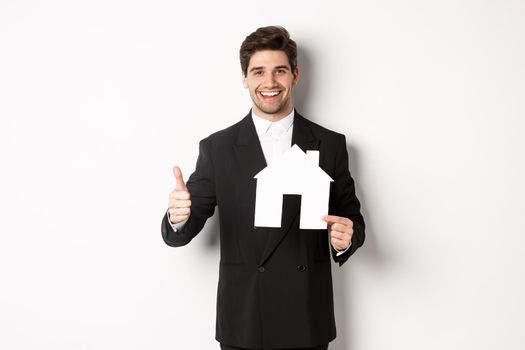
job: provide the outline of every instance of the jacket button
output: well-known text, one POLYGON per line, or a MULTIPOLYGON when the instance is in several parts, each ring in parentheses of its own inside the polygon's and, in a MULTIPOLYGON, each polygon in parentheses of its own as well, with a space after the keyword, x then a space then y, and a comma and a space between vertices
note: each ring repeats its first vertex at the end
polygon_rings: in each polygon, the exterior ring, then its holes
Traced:
POLYGON ((298 271, 303 272, 306 270, 306 266, 304 265, 298 265, 297 267, 298 271))
POLYGON ((258 271, 262 273, 265 272, 265 267, 264 266, 260 266, 258 269, 258 271))

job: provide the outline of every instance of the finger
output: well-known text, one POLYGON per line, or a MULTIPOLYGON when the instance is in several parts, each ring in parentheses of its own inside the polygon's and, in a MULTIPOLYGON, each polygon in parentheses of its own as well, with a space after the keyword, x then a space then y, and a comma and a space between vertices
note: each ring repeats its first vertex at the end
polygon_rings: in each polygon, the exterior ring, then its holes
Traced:
POLYGON ((331 230, 341 232, 347 233, 349 234, 353 232, 353 228, 351 226, 343 224, 339 224, 337 223, 331 225, 331 230))
POLYGON ((171 216, 171 213, 170 216, 170 222, 173 224, 177 224, 184 221, 188 219, 189 217, 188 215, 182 216, 171 216))
POLYGON ((175 190, 170 193, 170 200, 189 200, 190 198, 190 194, 188 191, 184 190, 175 190))
POLYGON ((179 167, 178 166, 174 166, 173 171, 174 176, 176 180, 176 189, 179 190, 187 190, 183 177, 182 173, 179 167))
POLYGON ((335 224, 340 224, 349 226, 353 226, 353 222, 349 219, 345 217, 343 217, 332 215, 325 215, 321 218, 328 223, 335 224))
POLYGON ((324 215, 321 219, 330 224, 331 224, 335 223, 347 225, 352 227, 353 226, 353 222, 350 219, 343 217, 332 215, 324 215))
POLYGON ((176 199, 178 200, 172 200, 170 203, 169 207, 174 208, 190 208, 191 206, 191 200, 180 200, 176 199))
POLYGON ((339 242, 344 242, 345 247, 346 247, 352 244, 351 243, 352 235, 344 234, 335 234, 330 236, 330 240, 335 239, 341 241, 339 242))
POLYGON ((333 240, 340 243, 338 244, 341 245, 345 248, 351 245, 351 237, 346 236, 341 238, 342 237, 338 237, 333 236, 331 237, 331 241, 333 240))
POLYGON ((348 247, 348 243, 345 241, 338 239, 334 237, 334 238, 331 239, 331 243, 333 247, 339 250, 343 250, 347 248, 348 247))
POLYGON ((332 232, 333 231, 344 232, 345 230, 345 226, 341 224, 335 223, 331 225, 332 232))
POLYGON ((172 213, 176 216, 180 216, 189 215, 191 212, 190 208, 173 208, 172 213))
POLYGON ((191 213, 191 209, 187 208, 169 208, 169 213, 170 217, 185 216, 189 216, 191 213))
POLYGON ((187 201, 183 201, 185 203, 179 203, 182 201, 177 200, 171 200, 168 205, 168 209, 172 210, 179 209, 191 209, 191 201, 187 201), (188 202, 190 203, 188 204, 187 202, 188 202))
POLYGON ((331 231, 330 236, 339 239, 344 240, 348 240, 350 237, 350 235, 346 233, 337 231, 331 231))

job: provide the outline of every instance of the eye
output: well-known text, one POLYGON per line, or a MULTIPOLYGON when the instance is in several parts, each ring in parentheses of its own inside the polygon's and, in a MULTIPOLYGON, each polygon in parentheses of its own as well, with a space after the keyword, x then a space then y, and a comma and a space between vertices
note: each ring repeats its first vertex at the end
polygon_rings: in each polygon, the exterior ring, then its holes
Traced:
POLYGON ((260 76, 264 73, 261 71, 256 71, 255 70, 254 75, 259 76, 260 76))

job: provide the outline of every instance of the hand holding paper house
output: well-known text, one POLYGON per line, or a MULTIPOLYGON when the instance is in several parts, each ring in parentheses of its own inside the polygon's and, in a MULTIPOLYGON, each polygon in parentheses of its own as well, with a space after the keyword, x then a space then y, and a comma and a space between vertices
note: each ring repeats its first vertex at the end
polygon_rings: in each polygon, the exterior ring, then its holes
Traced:
POLYGON ((255 176, 257 180, 255 211, 255 227, 281 227, 283 194, 296 194, 301 196, 300 229, 323 229, 328 225, 321 219, 322 215, 328 214, 330 183, 334 180, 319 167, 319 151, 309 151, 305 154, 296 144, 255 176))

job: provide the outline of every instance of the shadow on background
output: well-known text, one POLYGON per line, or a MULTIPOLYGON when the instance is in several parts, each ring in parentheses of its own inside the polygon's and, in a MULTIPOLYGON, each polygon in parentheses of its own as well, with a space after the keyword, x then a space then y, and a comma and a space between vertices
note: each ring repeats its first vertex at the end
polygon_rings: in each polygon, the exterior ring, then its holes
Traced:
POLYGON ((365 242, 341 268, 336 264, 332 264, 334 296, 334 301, 336 312, 336 320, 338 333, 337 337, 330 345, 330 350, 353 350, 357 349, 357 345, 351 341, 358 331, 351 325, 359 323, 359 320, 354 318, 352 312, 353 308, 352 305, 357 305, 359 301, 354 298, 352 292, 353 282, 349 277, 349 268, 352 268, 352 262, 357 258, 365 260, 367 264, 371 264, 380 269, 385 263, 385 255, 380 251, 375 232, 372 218, 368 214, 366 197, 366 193, 363 193, 359 184, 362 177, 359 169, 361 169, 361 160, 356 149, 347 145, 350 173, 356 184, 356 192, 361 204, 361 212, 364 217, 366 227, 365 232, 365 242))
POLYGON ((309 97, 312 84, 311 81, 312 77, 314 76, 313 71, 314 68, 309 57, 308 48, 301 46, 300 50, 298 50, 298 57, 299 79, 297 84, 293 91, 293 97, 294 105, 300 113, 308 117, 310 110, 310 101, 309 97))
POLYGON ((363 247, 358 250, 359 254, 369 263, 374 264, 376 268, 381 268, 386 263, 387 257, 384 251, 381 251, 375 233, 373 220, 368 210, 366 196, 366 191, 363 191, 360 185, 360 181, 364 176, 360 170, 364 167, 361 166, 362 162, 356 148, 350 145, 347 145, 347 149, 349 160, 349 168, 351 175, 355 182, 356 188, 356 193, 361 204, 361 212, 364 216, 366 228, 365 232, 366 238, 363 247))

